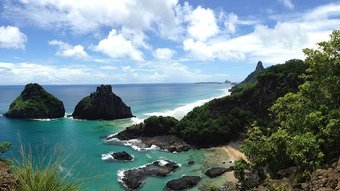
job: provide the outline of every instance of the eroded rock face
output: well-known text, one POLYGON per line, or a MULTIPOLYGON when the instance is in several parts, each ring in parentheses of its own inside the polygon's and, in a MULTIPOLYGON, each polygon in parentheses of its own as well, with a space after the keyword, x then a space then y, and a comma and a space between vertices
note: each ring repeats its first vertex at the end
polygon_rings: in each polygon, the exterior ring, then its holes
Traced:
POLYGON ((46 91, 43 87, 36 83, 32 83, 26 85, 23 91, 20 96, 15 99, 11 104, 8 112, 3 115, 10 118, 40 119, 57 118, 64 117, 65 113, 63 102, 58 99, 51 94, 46 91))
POLYGON ((178 164, 168 160, 159 160, 145 166, 144 166, 134 169, 123 171, 121 180, 124 185, 125 186, 129 189, 133 190, 139 188, 144 182, 146 178, 151 176, 164 177, 174 171, 179 167, 178 164))
POLYGON ((183 190, 191 188, 197 185, 201 179, 201 177, 197 176, 184 176, 181 178, 169 181, 166 185, 166 190, 168 191, 172 191, 183 190))
POLYGON ((74 119, 82 119, 95 120, 99 119, 104 120, 110 120, 128 118, 133 117, 131 110, 131 108, 126 105, 119 96, 115 95, 112 91, 112 87, 109 85, 102 85, 97 88, 96 92, 90 94, 91 95, 84 98, 77 104, 74 111, 72 115, 74 119))
POLYGON ((309 189, 310 190, 316 191, 317 190, 340 190, 340 166, 338 166, 334 168, 324 169, 319 169, 315 171, 312 175, 309 185, 305 190, 309 189))

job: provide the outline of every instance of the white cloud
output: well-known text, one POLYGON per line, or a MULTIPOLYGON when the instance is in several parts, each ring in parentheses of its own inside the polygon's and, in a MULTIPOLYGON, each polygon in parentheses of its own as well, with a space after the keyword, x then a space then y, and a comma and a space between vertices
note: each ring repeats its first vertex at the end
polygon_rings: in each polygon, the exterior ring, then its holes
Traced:
POLYGON ((236 31, 236 27, 238 20, 238 16, 234 13, 232 12, 228 14, 228 18, 224 23, 225 26, 228 32, 233 33, 237 32, 236 31))
POLYGON ((27 38, 25 34, 21 32, 19 28, 14 26, 0 26, 0 48, 8 48, 21 49, 25 49, 25 43, 27 42, 27 38))
POLYGON ((267 63, 274 64, 281 63, 289 59, 296 58, 304 59, 304 55, 302 51, 303 48, 314 47, 316 43, 327 40, 331 31, 339 27, 340 19, 340 4, 332 4, 320 7, 313 10, 295 16, 289 20, 278 22, 273 28, 266 25, 260 24, 255 25, 254 31, 250 33, 232 38, 221 35, 209 40, 205 42, 188 39, 183 42, 183 50, 188 51, 188 56, 195 60, 241 60, 245 60, 252 61, 261 60, 267 63), (322 17, 313 17, 313 15, 322 15, 322 17))
POLYGON ((48 44, 58 46, 58 50, 56 54, 56 55, 64 57, 69 57, 77 59, 86 60, 90 59, 90 56, 87 54, 82 45, 77 45, 73 46, 65 42, 58 40, 53 40, 48 42, 50 43, 48 44))
POLYGON ((208 45, 200 41, 195 41, 192 39, 188 39, 184 41, 183 42, 183 49, 186 51, 190 52, 190 56, 198 60, 208 60, 213 59, 213 53, 208 46, 208 45))
POLYGON ((24 84, 32 82, 36 82, 44 84, 78 84, 101 83, 109 83, 115 80, 119 80, 119 76, 113 75, 110 73, 111 71, 107 69, 98 69, 98 67, 94 67, 87 65, 77 65, 77 64, 69 66, 51 65, 45 65, 33 63, 8 63, 0 62, 0 83, 11 84, 24 84), (100 79, 100 82, 97 80, 100 79))
POLYGON ((169 60, 174 56, 175 52, 174 50, 167 48, 159 48, 155 50, 153 54, 153 55, 156 59, 163 60, 169 60))
POLYGON ((161 62, 155 61, 138 64, 135 66, 130 66, 130 65, 118 67, 111 65, 104 65, 100 66, 87 64, 85 65, 78 64, 68 65, 45 65, 34 63, 26 63, 28 62, 16 63, 0 62, 0 84, 24 84, 34 82, 45 84, 94 84, 105 83, 109 84, 114 83, 139 83, 172 82, 194 82, 207 80, 210 76, 201 73, 199 70, 191 69, 181 63, 172 61, 163 61, 161 62))
POLYGON ((191 82, 204 81, 210 78, 211 76, 204 74, 199 70, 190 68, 182 63, 176 61, 164 60, 160 60, 154 61, 147 62, 137 66, 135 70, 139 74, 138 78, 145 82, 153 83, 156 81, 157 83, 164 82, 191 82))
POLYGON ((143 59, 143 53, 135 47, 135 46, 141 46, 139 45, 141 44, 136 44, 134 45, 134 41, 130 39, 128 39, 121 33, 114 29, 112 29, 106 38, 101 40, 98 44, 98 45, 94 47, 94 50, 97 51, 101 52, 115 59, 118 58, 129 58, 133 60, 140 61, 144 60, 143 59))
POLYGON ((169 0, 165 1, 153 0, 102 0, 98 1, 88 0, 75 1, 69 0, 4 0, 4 9, 3 16, 14 19, 24 24, 36 25, 44 29, 48 28, 51 29, 70 30, 75 33, 86 33, 100 29, 102 27, 115 27, 120 26, 137 31, 145 31, 149 30, 159 32, 163 37, 174 38, 181 30, 179 25, 181 21, 176 17, 182 9, 177 0, 169 0))
POLYGON ((279 0, 279 2, 283 4, 283 5, 289 9, 294 9, 295 7, 292 1, 293 0, 279 0))
POLYGON ((219 28, 216 22, 214 11, 208 8, 207 9, 203 8, 199 5, 195 10, 194 9, 189 17, 190 19, 189 25, 187 31, 189 35, 193 38, 197 40, 204 41, 211 37, 216 35, 219 31, 219 28))

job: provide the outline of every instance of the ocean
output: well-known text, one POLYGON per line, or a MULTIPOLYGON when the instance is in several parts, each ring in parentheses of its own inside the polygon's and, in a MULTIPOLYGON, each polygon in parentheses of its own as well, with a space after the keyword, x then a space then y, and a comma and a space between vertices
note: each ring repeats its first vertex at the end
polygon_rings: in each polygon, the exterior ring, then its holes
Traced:
MULTIPOLYGON (((162 159, 167 159, 176 162, 181 165, 179 169, 165 178, 149 177, 139 190, 144 191, 162 191, 167 181, 186 175, 197 175, 202 176, 202 172, 210 165, 206 160, 215 154, 210 150, 195 150, 179 153, 171 153, 155 149, 141 151, 130 146, 103 141, 106 136, 119 132, 129 125, 140 122, 152 115, 168 115, 180 119, 195 107, 200 105, 214 98, 226 95, 230 86, 226 84, 127 84, 123 85, 112 85, 113 92, 119 96, 131 109, 136 118, 110 121, 98 121, 76 120, 65 117, 60 119, 44 120, 24 120, 10 119, 0 116, 0 141, 9 141, 14 145, 5 157, 18 158, 18 148, 20 144, 31 147, 34 153, 39 153, 42 149, 51 150, 61 147, 67 161, 59 169, 71 178, 80 181, 82 185, 82 190, 126 190, 119 181, 119 171, 134 168, 162 159), (119 151, 125 151, 135 156, 134 162, 122 162, 109 160, 105 154, 119 151), (195 164, 191 166, 187 165, 188 160, 195 160, 195 164)), ((43 85, 45 89, 64 102, 66 113, 71 115, 76 104, 84 97, 95 91, 97 85, 43 85)), ((6 113, 10 104, 23 90, 24 86, 0 86, 0 114, 6 113)), ((203 182, 192 190, 196 190, 209 182, 203 182)))

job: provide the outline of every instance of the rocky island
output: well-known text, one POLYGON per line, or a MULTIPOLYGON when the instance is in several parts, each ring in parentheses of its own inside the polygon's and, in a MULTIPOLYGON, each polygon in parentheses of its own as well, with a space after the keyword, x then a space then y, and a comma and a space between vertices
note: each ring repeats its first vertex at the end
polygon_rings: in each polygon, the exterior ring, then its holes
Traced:
POLYGON ((36 83, 31 83, 26 85, 20 96, 15 99, 11 104, 8 112, 3 115, 10 118, 34 119, 42 119, 57 118, 64 117, 65 109, 62 101, 61 101, 51 94, 46 91, 43 87, 36 83))
POLYGON ((96 88, 96 92, 92 93, 88 96, 82 99, 76 106, 74 111, 72 115, 74 119, 101 120, 110 120, 128 118, 134 117, 131 112, 131 108, 126 105, 119 96, 113 93, 111 85, 102 85, 96 88))

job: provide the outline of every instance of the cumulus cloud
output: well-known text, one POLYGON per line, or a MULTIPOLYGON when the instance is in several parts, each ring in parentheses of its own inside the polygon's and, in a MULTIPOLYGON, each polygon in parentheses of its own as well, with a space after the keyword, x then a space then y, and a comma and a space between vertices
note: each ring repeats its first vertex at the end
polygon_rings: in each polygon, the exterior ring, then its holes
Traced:
POLYGON ((199 5, 197 8, 192 11, 191 15, 189 15, 189 20, 190 18, 189 25, 187 31, 189 35, 193 38, 197 40, 205 41, 206 40, 210 37, 214 36, 219 32, 219 28, 215 17, 214 11, 208 8, 207 9, 203 8, 199 5))
POLYGON ((292 1, 293 0, 279 0, 279 2, 283 4, 283 5, 289 9, 294 9, 295 7, 292 1))
POLYGON ((25 49, 25 43, 27 42, 27 38, 25 34, 21 32, 19 28, 14 26, 0 26, 0 48, 6 48, 21 49, 25 49))
POLYGON ((340 4, 329 4, 295 16, 285 21, 279 21, 272 27, 262 24, 256 24, 253 31, 247 34, 231 38, 221 35, 209 40, 205 42, 188 39, 183 42, 183 50, 187 52, 189 57, 195 60, 248 60, 255 61, 259 59, 268 63, 273 64, 281 63, 288 59, 295 58, 303 59, 305 55, 301 52, 303 48, 312 47, 318 42, 327 40, 331 31, 339 27, 340 19, 340 4), (314 17, 314 15, 323 15, 319 17, 314 17))
POLYGON ((86 33, 100 29, 102 27, 113 27, 118 25, 122 25, 127 28, 139 31, 153 30, 154 24, 161 35, 170 38, 176 36, 179 31, 178 25, 181 21, 176 16, 181 9, 178 0, 158 1, 160 0, 102 0, 98 1, 88 0, 77 1, 63 0, 4 0, 4 9, 3 16, 15 19, 25 23, 33 24, 43 28, 67 30, 77 33, 86 33))
POLYGON ((58 50, 56 54, 56 55, 64 57, 69 57, 77 59, 85 60, 89 60, 90 58, 91 57, 87 54, 82 45, 77 45, 73 46, 65 42, 58 40, 49 41, 49 44, 58 46, 58 50))
POLYGON ((141 44, 135 44, 133 40, 126 38, 123 33, 119 33, 116 29, 112 29, 106 38, 101 40, 94 48, 95 51, 98 51, 103 53, 115 59, 118 58, 129 58, 133 60, 140 61, 144 60, 143 59, 143 53, 134 46, 141 46, 141 44))
POLYGON ((163 60, 169 60, 174 56, 175 52, 174 50, 167 48, 159 48, 155 50, 153 54, 153 55, 156 59, 163 60))

